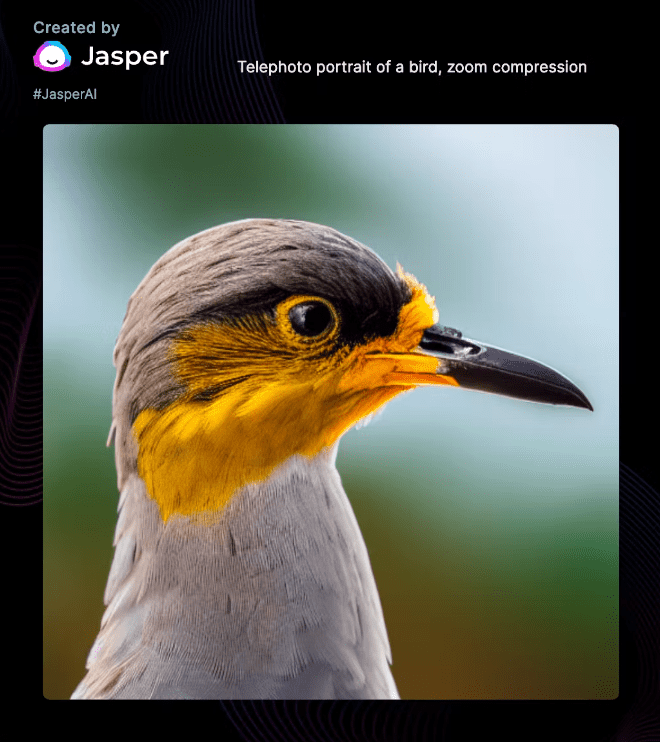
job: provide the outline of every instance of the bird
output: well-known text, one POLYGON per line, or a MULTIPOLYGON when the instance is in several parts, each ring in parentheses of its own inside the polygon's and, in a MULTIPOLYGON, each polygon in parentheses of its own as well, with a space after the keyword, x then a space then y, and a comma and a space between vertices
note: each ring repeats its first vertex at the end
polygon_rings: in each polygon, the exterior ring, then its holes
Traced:
POLYGON ((300 220, 256 218, 222 224, 182 240, 157 260, 130 298, 114 351, 115 377, 109 445, 114 444, 119 499, 113 558, 104 595, 105 611, 74 699, 399 699, 391 668, 392 658, 384 616, 365 542, 335 464, 339 439, 348 429, 366 420, 398 394, 426 384, 465 388, 536 402, 593 409, 586 396, 566 377, 539 362, 464 337, 460 331, 440 324, 435 301, 424 285, 398 265, 395 271, 366 246, 332 228, 300 220))

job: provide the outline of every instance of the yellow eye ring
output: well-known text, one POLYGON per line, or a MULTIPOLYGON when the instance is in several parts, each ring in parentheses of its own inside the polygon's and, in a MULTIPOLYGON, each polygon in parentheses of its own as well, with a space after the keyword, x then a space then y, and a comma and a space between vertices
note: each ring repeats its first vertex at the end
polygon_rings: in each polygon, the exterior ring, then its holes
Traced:
POLYGON ((298 295, 287 298, 278 305, 276 311, 276 318, 278 326, 282 328, 289 338, 297 342, 313 343, 322 340, 326 340, 336 335, 339 329, 339 316, 333 305, 327 300, 318 296, 304 295, 298 295))

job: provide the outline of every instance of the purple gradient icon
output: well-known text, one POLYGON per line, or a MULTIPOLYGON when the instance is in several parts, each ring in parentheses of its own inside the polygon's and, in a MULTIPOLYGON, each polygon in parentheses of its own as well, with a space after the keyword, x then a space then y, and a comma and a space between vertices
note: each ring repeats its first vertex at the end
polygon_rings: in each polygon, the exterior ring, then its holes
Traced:
POLYGON ((56 41, 48 41, 39 47, 33 58, 35 66, 45 71, 59 71, 64 69, 70 65, 71 59, 69 52, 64 45, 56 41))

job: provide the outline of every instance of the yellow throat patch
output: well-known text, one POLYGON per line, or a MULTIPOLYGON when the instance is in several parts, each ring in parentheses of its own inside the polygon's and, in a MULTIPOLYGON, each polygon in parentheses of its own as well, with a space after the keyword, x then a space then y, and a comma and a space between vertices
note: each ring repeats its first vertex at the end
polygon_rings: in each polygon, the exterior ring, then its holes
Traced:
POLYGON ((457 385, 453 378, 437 375, 437 359, 416 351, 424 331, 438 320, 435 304, 423 285, 397 267, 412 292, 411 300, 401 308, 395 333, 352 348, 336 344, 341 320, 331 303, 318 297, 292 296, 277 305, 275 322, 268 316, 254 315, 221 323, 207 322, 186 328, 173 339, 168 354, 174 372, 186 391, 164 410, 143 409, 132 428, 138 444, 138 471, 165 521, 174 514, 187 515, 222 511, 236 491, 247 484, 265 480, 277 466, 296 453, 311 457, 335 442, 348 429, 401 392, 426 383, 457 385), (312 338, 298 335, 287 319, 291 306, 308 300, 325 303, 333 319, 327 330, 312 338))

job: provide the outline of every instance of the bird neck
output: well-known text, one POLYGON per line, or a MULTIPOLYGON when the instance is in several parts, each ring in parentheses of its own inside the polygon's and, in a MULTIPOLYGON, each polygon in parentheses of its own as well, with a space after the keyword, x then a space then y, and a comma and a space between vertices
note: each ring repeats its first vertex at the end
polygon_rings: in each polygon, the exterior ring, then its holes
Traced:
POLYGON ((98 641, 97 659, 101 668, 105 652, 121 652, 122 657, 112 657, 113 662, 151 652, 155 646, 176 646, 178 651, 195 658, 197 671, 217 674, 220 665, 224 676, 239 678, 245 673, 245 656, 264 658, 259 673, 302 672, 320 651, 314 636, 324 636, 322 649, 337 663, 340 652, 351 646, 351 662, 379 679, 388 692, 396 693, 387 662, 390 652, 380 601, 364 541, 335 466, 336 446, 312 458, 296 455, 276 469, 265 482, 246 486, 215 519, 175 516, 164 522, 139 477, 132 475, 122 493, 115 542, 116 550, 104 600, 108 606, 98 641), (282 669, 278 653, 283 645, 299 647, 287 660, 300 666, 282 669))

